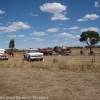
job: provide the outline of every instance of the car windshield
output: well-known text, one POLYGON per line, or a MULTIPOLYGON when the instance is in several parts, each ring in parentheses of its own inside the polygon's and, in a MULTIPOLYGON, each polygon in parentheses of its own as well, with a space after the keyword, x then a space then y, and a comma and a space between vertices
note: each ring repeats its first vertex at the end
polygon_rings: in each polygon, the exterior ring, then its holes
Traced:
POLYGON ((40 52, 38 50, 30 50, 26 51, 29 53, 40 52))
POLYGON ((0 50, 0 53, 4 53, 4 50, 0 50))

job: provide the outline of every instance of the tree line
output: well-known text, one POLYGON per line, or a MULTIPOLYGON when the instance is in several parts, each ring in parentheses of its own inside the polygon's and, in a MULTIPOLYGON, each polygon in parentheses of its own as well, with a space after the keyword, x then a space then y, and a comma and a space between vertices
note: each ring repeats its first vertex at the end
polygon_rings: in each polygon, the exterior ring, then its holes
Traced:
MULTIPOLYGON (((82 32, 82 34, 80 36, 79 41, 84 43, 88 45, 86 47, 90 48, 90 52, 94 46, 95 48, 95 44, 96 44, 100 41, 100 37, 98 32, 92 31, 88 30, 90 31, 86 31, 82 32)), ((13 50, 15 46, 15 42, 14 39, 11 39, 9 43, 9 47, 11 50, 12 51, 13 50)), ((83 48, 79 46, 78 46, 77 48, 83 48)), ((73 47, 72 46, 72 48, 73 48, 73 47)))

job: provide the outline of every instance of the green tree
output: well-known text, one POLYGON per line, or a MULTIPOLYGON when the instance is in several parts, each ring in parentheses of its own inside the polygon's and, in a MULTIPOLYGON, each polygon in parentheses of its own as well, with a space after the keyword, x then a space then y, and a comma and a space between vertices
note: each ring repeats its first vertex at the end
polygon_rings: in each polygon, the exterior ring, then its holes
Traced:
POLYGON ((11 50, 12 51, 15 46, 14 39, 11 39, 9 43, 9 47, 11 50))
POLYGON ((82 32, 81 36, 80 34, 80 38, 79 41, 81 42, 85 42, 89 47, 91 52, 92 48, 92 46, 96 44, 100 41, 100 37, 98 32, 92 31, 85 31, 87 32, 82 32))

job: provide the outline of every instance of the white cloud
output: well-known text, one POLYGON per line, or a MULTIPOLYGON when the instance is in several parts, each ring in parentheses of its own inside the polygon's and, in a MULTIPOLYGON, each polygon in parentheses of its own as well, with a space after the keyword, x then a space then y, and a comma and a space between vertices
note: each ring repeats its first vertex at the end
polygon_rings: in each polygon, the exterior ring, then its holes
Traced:
POLYGON ((12 23, 8 26, 6 27, 0 26, 0 33, 13 32, 14 32, 20 29, 26 29, 30 28, 29 24, 28 26, 27 23, 21 22, 14 22, 12 23))
POLYGON ((67 30, 67 28, 63 28, 62 30, 67 30))
POLYGON ((97 19, 98 17, 99 19, 99 16, 95 14, 88 14, 86 15, 80 19, 76 20, 82 22, 83 21, 87 21, 88 19, 93 20, 97 19))
POLYGON ((57 37, 61 37, 70 38, 79 38, 79 35, 74 36, 71 34, 65 32, 57 35, 59 36, 57 37))
POLYGON ((49 32, 58 32, 59 28, 52 28, 45 31, 49 32))
POLYGON ((7 37, 13 38, 17 37, 17 35, 7 35, 7 37))
POLYGON ((80 31, 82 32, 90 30, 90 31, 94 31, 99 32, 100 30, 99 29, 94 27, 89 27, 91 28, 82 28, 80 31))
POLYGON ((23 35, 7 35, 7 37, 13 38, 18 37, 26 37, 23 35))
POLYGON ((0 9, 0 14, 4 14, 6 12, 0 9))
POLYGON ((38 14, 36 14, 30 13, 31 16, 38 16, 38 14))
POLYGON ((34 38, 32 39, 40 42, 44 41, 44 39, 36 38, 32 37, 34 38))
POLYGON ((60 13, 58 14, 54 14, 52 18, 50 19, 53 20, 69 20, 69 18, 65 17, 65 15, 60 13))
POLYGON ((6 27, 4 27, 0 26, 0 31, 6 30, 6 27))
POLYGON ((4 41, 8 43, 11 41, 4 41))
POLYGON ((68 38, 64 39, 67 40, 68 40, 68 38))
POLYGON ((59 40, 53 40, 55 42, 59 40))
POLYGON ((61 23, 59 24, 57 25, 64 25, 61 23))
POLYGON ((80 28, 78 26, 74 26, 74 27, 67 28, 70 30, 75 30, 80 28))
POLYGON ((67 6, 62 5, 59 3, 55 2, 53 3, 46 3, 40 6, 40 11, 41 9, 44 13, 45 12, 53 13, 53 17, 52 15, 51 20, 69 20, 71 18, 69 18, 64 15, 67 13, 63 12, 65 13, 62 12, 67 10, 67 6))
POLYGON ((25 39, 29 39, 31 38, 27 38, 25 39))
POLYGON ((80 35, 76 35, 75 37, 80 38, 80 35))
POLYGON ((23 35, 18 35, 18 37, 26 37, 23 35))
POLYGON ((46 35, 45 32, 38 32, 34 31, 31 35, 41 36, 46 35))
POLYGON ((67 6, 62 5, 59 3, 53 2, 55 3, 46 3, 42 5, 44 6, 40 6, 40 9, 44 12, 46 12, 55 13, 53 14, 58 13, 56 14, 63 12, 61 11, 65 11, 67 8, 67 6))
POLYGON ((85 18, 81 19, 83 18, 79 19, 76 21, 82 22, 83 21, 87 21, 87 19, 83 19, 85 18))
POLYGON ((69 34, 65 32, 57 35, 59 36, 57 37, 70 37, 71 39, 72 35, 73 34, 69 34))
POLYGON ((28 26, 27 23, 21 22, 14 22, 7 28, 16 29, 25 29, 30 28, 29 24, 28 26))
POLYGON ((76 33, 76 31, 71 31, 72 33, 76 33))
POLYGON ((96 1, 94 5, 95 7, 99 7, 100 5, 100 1, 96 1))
POLYGON ((84 18, 92 20, 96 20, 94 19, 99 18, 99 16, 95 14, 87 14, 84 18))
POLYGON ((64 44, 68 44, 65 40, 64 44))
POLYGON ((81 44, 78 40, 77 42, 73 42, 71 45, 75 46, 79 46, 81 44))
POLYGON ((67 14, 67 12, 65 12, 62 14, 67 14))

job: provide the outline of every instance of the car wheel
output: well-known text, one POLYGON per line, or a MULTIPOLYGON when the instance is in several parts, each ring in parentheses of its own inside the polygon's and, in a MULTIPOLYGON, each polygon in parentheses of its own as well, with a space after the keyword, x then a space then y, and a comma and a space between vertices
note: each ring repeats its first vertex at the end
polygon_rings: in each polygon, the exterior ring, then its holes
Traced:
POLYGON ((52 53, 49 54, 52 55, 52 53))
POLYGON ((9 60, 7 59, 9 58, 5 59, 3 60, 9 60))
POLYGON ((29 56, 28 61, 31 61, 30 57, 29 56))
POLYGON ((41 60, 40 58, 40 61, 44 61, 43 57, 41 60))

